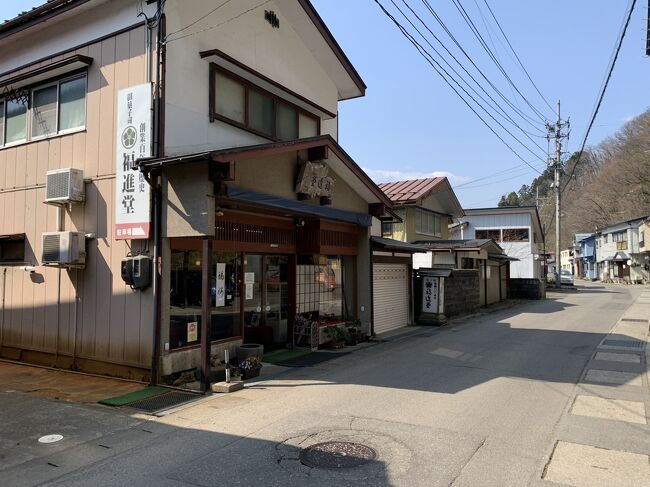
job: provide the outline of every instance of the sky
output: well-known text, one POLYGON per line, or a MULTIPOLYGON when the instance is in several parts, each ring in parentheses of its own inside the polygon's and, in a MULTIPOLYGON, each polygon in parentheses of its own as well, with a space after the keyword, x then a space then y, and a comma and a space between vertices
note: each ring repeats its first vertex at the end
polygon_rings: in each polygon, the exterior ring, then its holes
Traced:
MULTIPOLYGON (((311 0, 368 87, 365 97, 339 103, 339 143, 376 182, 440 175, 448 176, 465 208, 494 206, 503 194, 530 183, 537 173, 510 151, 459 98, 399 31, 373 0, 311 0)), ((518 117, 490 87, 451 40, 424 5, 424 0, 407 0, 409 4, 431 30, 508 113, 516 124, 501 119, 492 108, 487 110, 521 141, 525 147, 511 137, 485 113, 476 108, 490 126, 525 160, 539 170, 545 168, 547 142, 544 136, 544 119, 555 121, 555 104, 560 99, 562 116, 571 120, 570 137, 564 148, 569 154, 577 150, 585 131, 631 0, 552 0, 545 2, 513 0, 432 0, 428 2, 475 64, 508 101, 528 118, 518 117), (527 101, 518 95, 480 45, 454 5, 454 1, 459 1, 515 86, 527 101), (544 98, 540 96, 517 62, 486 7, 488 3, 514 50, 544 98), (527 102, 543 116, 534 115, 527 102)), ((588 140, 588 145, 593 145, 614 134, 622 125, 647 109, 650 104, 650 59, 645 56, 647 6, 643 0, 638 0, 608 91, 588 140)), ((44 2, 40 0, 14 0, 0 3, 0 19, 7 19, 44 2)), ((396 9, 395 4, 410 15, 402 0, 379 0, 405 27, 412 28, 396 9)), ((411 16, 415 24, 438 50, 442 49, 418 20, 411 16)), ((457 70, 464 74, 461 68, 448 58, 457 70)), ((422 45, 429 48, 425 41, 417 38, 422 45)))

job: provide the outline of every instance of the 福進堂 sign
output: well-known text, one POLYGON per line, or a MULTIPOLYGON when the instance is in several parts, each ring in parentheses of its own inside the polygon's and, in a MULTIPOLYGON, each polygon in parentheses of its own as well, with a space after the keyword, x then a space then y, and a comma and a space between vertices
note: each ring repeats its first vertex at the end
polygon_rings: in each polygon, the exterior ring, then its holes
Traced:
POLYGON ((145 239, 149 237, 150 227, 150 188, 143 175, 138 169, 133 168, 135 161, 141 158, 150 157, 152 152, 151 137, 152 91, 151 84, 144 84, 127 88, 119 91, 117 96, 116 159, 116 171, 115 228, 115 239, 145 239))

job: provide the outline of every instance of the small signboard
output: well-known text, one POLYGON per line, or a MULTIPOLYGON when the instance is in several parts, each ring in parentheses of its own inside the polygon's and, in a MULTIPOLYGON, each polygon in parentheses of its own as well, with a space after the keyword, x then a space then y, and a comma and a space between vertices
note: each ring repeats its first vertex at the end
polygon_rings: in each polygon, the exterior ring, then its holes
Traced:
POLYGON ((321 163, 306 161, 302 167, 298 179, 295 190, 296 193, 309 195, 310 198, 319 197, 332 197, 332 191, 335 180, 328 175, 330 169, 325 164, 321 163))
POLYGON ((215 307, 221 307, 225 306, 225 285, 226 263, 217 263, 215 266, 215 274, 216 278, 215 289, 215 307))
POLYGON ((198 322, 189 322, 187 325, 187 342, 189 343, 191 342, 198 341, 198 322))
POLYGON ((439 282, 439 278, 431 276, 424 276, 422 281, 423 285, 422 306, 422 312, 429 313, 438 313, 439 282))
POLYGON ((120 90, 117 96, 116 158, 115 205, 115 239, 145 239, 149 237, 150 231, 150 188, 142 173, 132 167, 136 159, 152 156, 152 136, 152 89, 151 84, 147 83, 120 90))

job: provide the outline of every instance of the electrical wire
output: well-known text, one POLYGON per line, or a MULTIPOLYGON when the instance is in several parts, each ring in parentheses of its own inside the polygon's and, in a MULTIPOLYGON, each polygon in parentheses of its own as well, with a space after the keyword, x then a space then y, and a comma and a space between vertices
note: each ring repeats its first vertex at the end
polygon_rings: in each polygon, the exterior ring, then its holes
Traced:
POLYGON ((488 55, 492 60, 503 75, 510 85, 539 118, 545 123, 546 119, 542 113, 525 97, 514 83, 485 41, 475 24, 459 0, 451 0, 472 32, 488 55))
POLYGON ((492 173, 489 175, 474 179, 458 185, 454 185, 454 189, 462 188, 473 183, 485 180, 494 178, 514 171, 523 169, 528 170, 528 168, 519 164, 518 165, 496 172, 492 173))
MULTIPOLYGON (((504 145, 523 162, 540 174, 543 174, 530 164, 499 135, 485 120, 475 109, 459 92, 443 74, 444 70, 418 42, 384 6, 379 0, 372 0, 379 6, 382 11, 397 27, 400 31, 414 46, 420 54, 431 66, 436 72, 461 99, 468 107, 504 145)), ((480 106, 472 96, 459 86, 462 90, 480 106)), ((535 155, 526 145, 519 141, 526 149, 535 155)), ((516 137, 512 136, 517 140, 516 137)))
POLYGON ((611 60, 604 83, 601 88, 599 96, 597 98, 597 102, 582 140, 578 154, 563 188, 561 188, 560 193, 564 192, 568 186, 582 157, 588 138, 590 132, 592 128, 600 108, 613 73, 631 19, 637 0, 632 0, 623 29, 620 34, 617 40, 613 58, 611 60))
POLYGON ((479 93, 473 87, 445 58, 428 40, 424 34, 418 29, 400 7, 396 4, 394 0, 390 0, 395 7, 445 64, 487 105, 494 110, 507 121, 522 132, 529 140, 541 150, 545 150, 534 140, 530 137, 545 137, 533 134, 525 130, 518 124, 514 120, 496 101, 451 52, 422 19, 412 7, 404 0, 402 2, 432 36, 445 50, 460 67, 485 94, 492 102, 493 104, 489 102, 479 93))
MULTIPOLYGON (((503 178, 499 180, 499 182, 512 180, 520 178, 526 175, 533 174, 533 171, 527 168, 522 168, 523 172, 514 176, 507 178, 503 178)), ((495 184, 494 182, 490 182, 482 184, 469 186, 459 187, 454 188, 455 191, 460 191, 488 186, 491 186, 495 184)))
POLYGON ((201 29, 197 31, 186 34, 169 40, 166 40, 166 44, 180 40, 212 29, 220 27, 232 21, 237 19, 250 12, 257 9, 270 2, 272 0, 266 0, 250 8, 245 10, 234 16, 224 21, 214 25, 201 29))
POLYGON ((499 96, 513 111, 527 123, 536 129, 543 133, 543 131, 539 129, 537 125, 539 122, 529 116, 511 102, 494 84, 479 67, 468 53, 463 47, 442 19, 433 8, 427 0, 422 0, 422 2, 433 17, 443 29, 456 46, 463 54, 482 77, 499 96))
POLYGON ((508 37, 501 26, 487 0, 483 0, 487 8, 495 22, 498 28, 523 71, 537 92, 548 107, 553 111, 554 109, 547 99, 542 93, 526 69, 514 48, 511 43, 508 37))
POLYGON ((186 30, 191 27, 195 25, 199 22, 212 14, 218 10, 222 7, 231 2, 233 0, 227 0, 222 3, 199 18, 193 22, 182 28, 176 31, 169 33, 167 37, 168 37, 186 30))

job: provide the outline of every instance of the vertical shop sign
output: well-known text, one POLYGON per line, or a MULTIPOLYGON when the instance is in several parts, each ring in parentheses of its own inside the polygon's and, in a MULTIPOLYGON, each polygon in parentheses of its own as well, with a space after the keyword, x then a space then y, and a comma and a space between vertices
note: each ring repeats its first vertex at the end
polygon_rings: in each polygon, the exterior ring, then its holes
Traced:
POLYGON ((118 91, 117 97, 116 164, 115 239, 145 239, 149 237, 150 229, 150 188, 143 175, 139 170, 133 168, 133 164, 137 159, 151 156, 152 112, 152 91, 151 84, 142 84, 118 91))
POLYGON ((215 266, 215 274, 216 278, 215 289, 215 307, 221 307, 225 306, 225 285, 226 263, 217 263, 215 266))
POLYGON ((424 276, 423 279, 423 295, 422 308, 423 312, 434 313, 438 313, 438 277, 424 276))

